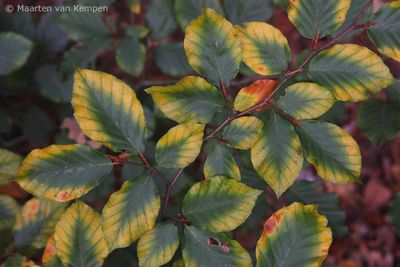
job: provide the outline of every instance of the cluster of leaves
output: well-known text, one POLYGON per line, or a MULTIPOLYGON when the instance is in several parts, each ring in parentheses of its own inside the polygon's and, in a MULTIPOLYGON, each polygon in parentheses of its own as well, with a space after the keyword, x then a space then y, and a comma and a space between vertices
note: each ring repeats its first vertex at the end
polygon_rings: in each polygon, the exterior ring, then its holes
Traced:
MULTIPOLYGON (((361 158, 358 146, 351 136, 337 125, 318 119, 338 102, 360 102, 390 86, 386 99, 369 99, 362 104, 359 119, 360 126, 372 140, 377 142, 391 138, 399 131, 399 116, 385 116, 399 110, 399 87, 383 60, 368 48, 353 44, 335 44, 339 39, 357 29, 367 29, 370 38, 382 54, 400 62, 400 0, 386 4, 369 19, 368 10, 373 1, 356 1, 290 0, 287 6, 289 19, 304 37, 311 39, 315 47, 306 59, 291 69, 292 55, 286 37, 273 25, 249 20, 267 20, 271 13, 269 1, 225 1, 223 10, 218 1, 156 0, 151 3, 146 19, 153 39, 161 39, 175 31, 178 24, 185 31, 184 44, 162 41, 156 57, 166 58, 165 51, 170 50, 164 67, 158 62, 160 69, 171 75, 179 75, 192 69, 200 76, 187 76, 174 85, 150 87, 144 91, 152 97, 160 117, 174 122, 174 126, 160 136, 154 135, 154 114, 141 104, 135 92, 126 83, 112 75, 83 67, 76 70, 73 79, 73 91, 70 97, 75 119, 86 136, 104 146, 100 151, 81 144, 55 145, 31 151, 24 160, 8 150, 0 150, 0 176, 2 183, 16 178, 17 183, 34 197, 21 208, 12 197, 0 196, 0 231, 7 233, 13 227, 13 234, 4 240, 4 250, 14 245, 21 254, 29 257, 45 247, 41 262, 46 266, 136 266, 136 260, 132 250, 136 249, 139 266, 159 266, 167 263, 186 266, 253 266, 253 260, 249 252, 231 237, 231 231, 250 223, 259 199, 265 196, 265 181, 279 199, 287 190, 286 205, 266 220, 255 251, 256 266, 319 266, 327 255, 333 236, 343 236, 347 231, 336 195, 323 193, 318 182, 295 181, 303 167, 308 164, 313 165, 321 178, 332 183, 350 183, 360 181, 361 158), (123 184, 109 196, 100 214, 87 204, 94 192, 114 179, 112 172, 122 167, 123 184), (233 100, 230 85, 240 71, 241 63, 258 75, 255 82, 241 89, 233 100), (192 164, 203 164, 200 158, 204 159, 203 174, 188 173, 186 168, 192 164), (318 48, 318 39, 333 35, 333 39, 318 48), (225 10, 231 23, 222 14, 225 10), (175 203, 174 207, 170 205, 172 197, 175 203)), ((93 17, 66 13, 59 16, 60 25, 77 43, 63 57, 80 54, 98 53, 94 46, 105 45, 114 28, 94 12, 93 17)), ((130 26, 118 44, 116 59, 121 68, 131 75, 141 75, 147 51, 140 40, 149 33, 143 26, 130 26)), ((12 42, 5 61, 1 68, 7 74, 22 66, 27 59, 32 48, 31 41, 15 33, 5 33, 0 36, 0 43, 12 42)), ((3 266, 36 266, 22 256, 11 256, 3 266)), ((140 7, 137 1, 130 1, 132 9, 136 12, 140 7)), ((52 76, 47 68, 41 75, 52 76)), ((59 85, 69 86, 59 79, 59 85)))

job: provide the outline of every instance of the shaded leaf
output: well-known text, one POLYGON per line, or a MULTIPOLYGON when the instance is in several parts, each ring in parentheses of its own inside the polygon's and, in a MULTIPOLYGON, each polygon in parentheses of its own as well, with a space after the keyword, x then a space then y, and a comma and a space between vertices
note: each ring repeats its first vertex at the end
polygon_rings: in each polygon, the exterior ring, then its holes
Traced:
POLYGON ((399 235, 400 233, 400 211, 399 213, 400 207, 400 193, 397 193, 394 198, 391 202, 389 210, 390 220, 390 222, 394 225, 399 235))
POLYGON ((239 92, 235 99, 234 104, 235 109, 240 112, 244 111, 262 102, 266 98, 270 96, 273 92, 277 84, 277 80, 271 80, 265 79, 263 80, 257 80, 247 87, 242 88, 239 92))
POLYGON ((170 41, 171 42, 166 42, 161 44, 155 48, 154 53, 154 59, 157 65, 163 73, 173 76, 182 76, 189 73, 192 69, 187 60, 187 58, 183 47, 183 43, 170 41))
POLYGON ((7 183, 14 179, 17 173, 17 171, 22 161, 22 157, 8 150, 0 148, 0 185, 6 184, 7 183))
POLYGON ((121 69, 133 76, 139 77, 143 70, 146 58, 146 49, 144 45, 140 43, 139 39, 135 37, 124 37, 121 41, 116 51, 116 59, 117 63, 121 69))
POLYGON ((252 116, 245 116, 233 120, 222 132, 222 138, 227 141, 233 147, 237 149, 247 150, 251 148, 255 144, 258 139, 262 129, 263 125, 262 121, 256 117, 252 116))
POLYGON ((266 21, 272 16, 273 12, 273 4, 271 0, 229 0, 224 2, 224 10, 226 11, 227 17, 231 22, 235 24, 239 24, 254 21, 266 21))
POLYGON ((19 255, 14 255, 9 257, 2 263, 1 267, 39 267, 39 265, 37 265, 32 261, 28 259, 23 256, 19 255))
POLYGON ((119 249, 115 250, 108 255, 104 263, 103 267, 137 267, 138 265, 135 255, 132 252, 131 248, 126 248, 128 249, 119 249))
POLYGON ((239 168, 235 160, 232 155, 232 150, 227 146, 223 144, 218 143, 210 143, 206 160, 204 164, 204 174, 205 178, 211 177, 219 175, 238 180, 240 180, 241 177, 239 168))
POLYGON ((175 3, 174 7, 176 16, 179 24, 183 31, 191 21, 197 17, 201 15, 202 10, 204 6, 210 7, 222 15, 223 15, 223 11, 221 6, 218 0, 175 0, 174 3, 175 3))
POLYGON ((159 39, 170 34, 175 31, 177 27, 177 23, 175 19, 173 7, 173 0, 153 0, 150 5, 147 13, 145 17, 151 32, 151 37, 154 39, 159 39))
POLYGON ((0 195, 0 231, 12 229, 20 212, 20 208, 18 204, 14 199, 7 195, 0 195))
POLYGON ((28 39, 18 34, 10 32, 2 32, 0 35, 0 58, 2 59, 0 62, 0 75, 7 75, 18 69, 24 65, 28 59, 30 55, 33 48, 33 43, 28 39))

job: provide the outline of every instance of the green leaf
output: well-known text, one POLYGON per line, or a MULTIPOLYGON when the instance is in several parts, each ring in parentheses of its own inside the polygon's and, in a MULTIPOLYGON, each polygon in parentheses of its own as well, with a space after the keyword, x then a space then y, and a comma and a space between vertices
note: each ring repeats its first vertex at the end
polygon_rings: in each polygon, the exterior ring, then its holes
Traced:
POLYGON ((294 203, 287 207, 284 207, 273 214, 265 223, 262 235, 258 241, 256 249, 257 267, 272 266, 299 267, 297 266, 320 266, 325 258, 327 257, 329 248, 332 241, 331 229, 327 227, 327 220, 325 216, 321 215, 317 212, 317 206, 311 205, 305 205, 298 203, 294 203))
POLYGON ((232 267, 236 266, 245 267, 251 267, 252 263, 251 259, 247 251, 236 241, 229 239, 224 235, 220 235, 208 232, 197 228, 193 226, 187 226, 184 231, 183 250, 182 252, 185 266, 198 267, 204 267, 217 266, 232 267))
POLYGON ((97 186, 105 175, 109 173, 112 169, 112 162, 104 155, 84 145, 53 145, 46 148, 33 150, 25 159, 19 169, 16 180, 23 189, 34 195, 56 201, 63 202, 78 198, 97 186))
POLYGON ((259 74, 264 75, 269 75, 278 74, 287 69, 289 63, 291 59, 291 52, 286 38, 280 30, 269 24, 261 22, 250 22, 236 28, 239 35, 243 51, 243 61, 250 69, 259 74))
POLYGON ((203 137, 205 125, 201 124, 186 123, 184 124, 180 124, 170 129, 157 143, 155 154, 155 159, 160 166, 167 168, 183 168, 189 165, 196 159, 200 152, 203 141, 203 137))
POLYGON ((144 45, 140 43, 139 39, 135 37, 124 37, 121 41, 117 49, 116 54, 116 61, 120 68, 132 76, 139 77, 143 70, 146 59, 146 49, 144 45))
POLYGON ((153 0, 150 5, 147 13, 145 17, 151 32, 151 37, 154 39, 159 39, 170 34, 175 31, 177 27, 177 23, 175 19, 173 7, 173 0, 153 0))
POLYGON ((190 189, 184 198, 183 202, 182 211, 184 215, 192 224, 216 233, 230 231, 241 225, 249 216, 261 191, 256 189, 251 188, 241 183, 223 176, 215 176, 194 184, 190 189))
POLYGON ((167 263, 171 260, 175 253, 179 245, 179 241, 178 228, 174 224, 170 223, 160 223, 152 230, 146 233, 139 239, 137 247, 137 252, 139 260, 139 265, 145 267, 161 266, 167 263))
POLYGON ((37 265, 32 261, 28 259, 23 256, 19 255, 14 255, 9 257, 2 263, 1 267, 39 267, 39 265, 37 265))
POLYGON ((214 142, 209 144, 208 154, 204 166, 204 174, 205 178, 211 177, 219 175, 228 177, 233 179, 240 180, 241 177, 239 168, 232 154, 232 150, 227 146, 219 143, 214 142))
POLYGON ((127 3, 129 8, 131 11, 132 12, 136 14, 140 14, 141 10, 141 5, 140 0, 126 0, 127 3))
POLYGON ((396 61, 400 62, 400 1, 392 1, 381 6, 381 7, 377 13, 375 13, 372 19, 373 27, 368 29, 368 36, 374 43, 377 47, 379 51, 383 54, 396 61))
POLYGON ((201 15, 202 10, 204 6, 210 7, 222 15, 223 15, 223 11, 221 6, 218 0, 175 0, 175 5, 174 7, 176 16, 179 24, 182 30, 184 30, 190 22, 197 17, 201 15))
POLYGON ((14 179, 17 173, 17 171, 22 161, 22 158, 18 155, 12 152, 5 149, 0 148, 0 185, 6 184, 7 183, 14 179))
POLYGON ((245 116, 233 120, 222 132, 222 138, 227 141, 233 147, 237 149, 247 150, 251 148, 255 144, 258 139, 262 129, 263 125, 262 121, 256 117, 252 116, 245 116))
POLYGON ((110 251, 116 248, 126 247, 130 245, 140 237, 144 233, 154 227, 160 206, 160 198, 156 187, 150 175, 142 175, 126 182, 122 185, 121 189, 111 195, 103 210, 102 217, 102 229, 110 251))
POLYGON ((377 93, 391 84, 394 79, 388 68, 379 57, 367 48, 358 45, 350 44, 338 44, 320 53, 311 61, 309 69, 309 76, 314 81, 329 89, 338 100, 347 101, 359 101, 364 100, 370 96, 377 93))
POLYGON ((333 124, 319 121, 302 121, 296 129, 299 136, 306 157, 308 162, 314 165, 319 176, 328 181, 341 184, 359 181, 359 178, 361 170, 361 157, 359 148, 356 142, 349 134, 339 127, 333 124))
POLYGON ((266 121, 262 132, 257 142, 251 149, 251 161, 258 175, 260 175, 272 188, 277 196, 280 197, 295 181, 300 172, 303 165, 303 156, 301 151, 301 147, 299 139, 292 125, 286 120, 274 113, 270 113, 266 121))
POLYGON ((101 229, 100 215, 83 202, 77 201, 66 210, 57 224, 55 231, 55 240, 57 255, 61 259, 63 264, 67 267, 100 267, 102 264, 108 253, 108 248, 101 229))
POLYGON ((154 86, 145 90, 149 94, 152 96, 153 100, 157 106, 163 113, 167 117, 179 123, 191 122, 196 123, 208 123, 218 111, 222 110, 224 106, 224 101, 220 91, 201 77, 191 76, 187 76, 175 85, 167 86, 154 86))
POLYGON ((141 25, 132 25, 125 28, 126 37, 127 36, 134 38, 141 39, 142 39, 146 37, 149 33, 149 29, 141 25))
MULTIPOLYGON (((335 36, 342 32, 349 27, 367 4, 369 0, 351 0, 351 4, 349 10, 348 10, 345 22, 338 28, 336 29, 332 35, 333 36, 335 36)), ((365 13, 362 17, 359 22, 359 24, 367 23, 371 18, 372 14, 372 10, 374 5, 371 5, 369 9, 365 13)), ((347 35, 341 38, 349 38, 363 30, 364 29, 360 29, 358 30, 354 30, 352 31, 347 35)))
POLYGON ((400 193, 397 193, 394 198, 391 202, 389 210, 390 220, 390 222, 394 225, 399 235, 400 233, 400 193))
POLYGON ((16 220, 14 240, 16 246, 20 248, 26 248, 31 247, 39 249, 45 247, 48 240, 52 234, 57 223, 65 209, 65 205, 57 202, 47 200, 45 199, 33 198, 26 202, 22 209, 21 216, 16 220))
POLYGON ((33 43, 28 39, 18 34, 10 32, 4 32, 0 34, 0 58, 2 59, 0 63, 0 75, 7 75, 18 69, 24 65, 28 59, 30 55, 33 48, 33 43))
POLYGON ((273 4, 271 0, 230 0, 224 2, 224 8, 226 12, 227 16, 230 21, 235 24, 239 24, 254 21, 267 21, 272 16, 273 12, 273 4))
POLYGON ((286 94, 280 98, 278 103, 279 107, 280 107, 294 118, 298 120, 305 119, 311 119, 319 117, 329 110, 332 106, 334 104, 335 100, 329 90, 315 83, 303 82, 299 82, 301 83, 296 83, 290 86, 285 89, 286 94))
POLYGON ((0 231, 12 229, 20 212, 20 208, 18 204, 14 199, 7 195, 0 195, 0 231))
POLYGON ((229 87, 231 80, 235 78, 239 70, 240 63, 242 58, 242 52, 240 42, 235 35, 235 31, 231 23, 212 9, 204 7, 202 15, 191 21, 185 32, 184 47, 189 63, 197 73, 206 78, 206 80, 219 87, 224 86, 229 87))
POLYGON ((399 103, 386 100, 376 99, 369 99, 361 104, 359 111, 357 115, 357 121, 361 131, 365 133, 372 142, 377 143, 389 140, 395 137, 400 131, 400 107, 399 103))
POLYGON ((83 132, 93 140, 101 143, 114 151, 120 151, 127 150, 133 152, 140 151, 144 151, 146 134, 147 131, 145 118, 142 106, 132 89, 122 81, 111 75, 101 72, 89 70, 78 70, 75 75, 74 80, 73 98, 71 103, 75 111, 74 116, 83 132))
POLYGON ((42 110, 38 107, 34 105, 30 105, 25 111, 21 119, 22 129, 24 136, 32 143, 38 146, 43 146, 45 143, 52 129, 52 125, 47 114, 42 110))
POLYGON ((138 265, 136 258, 136 256, 132 252, 132 248, 129 248, 125 249, 119 249, 115 250, 109 254, 104 263, 103 267, 137 267, 138 265))
POLYGON ((157 65, 163 73, 173 76, 182 76, 189 73, 192 69, 188 62, 183 46, 183 42, 176 42, 170 41, 161 44, 155 48, 154 53, 154 59, 157 65))
POLYGON ((321 192, 322 188, 322 184, 316 181, 312 182, 308 181, 298 181, 289 189, 287 197, 290 203, 297 202, 301 202, 304 204, 312 204, 317 206, 319 213, 327 217, 328 221, 328 225, 332 230, 334 237, 343 237, 348 231, 345 218, 345 212, 340 206, 338 197, 335 193, 321 192))
POLYGON ((303 36, 310 39, 315 38, 322 38, 329 35, 343 24, 351 4, 351 0, 333 0, 329 1, 323 0, 301 0, 303 1, 289 0, 288 13, 289 19, 296 27, 303 36))

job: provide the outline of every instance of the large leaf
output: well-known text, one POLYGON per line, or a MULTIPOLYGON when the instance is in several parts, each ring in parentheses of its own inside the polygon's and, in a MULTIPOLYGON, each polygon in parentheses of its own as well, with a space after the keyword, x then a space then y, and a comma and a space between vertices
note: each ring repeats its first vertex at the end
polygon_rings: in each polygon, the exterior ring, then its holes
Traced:
POLYGON ((4 32, 0 34, 0 59, 1 57, 0 66, 0 76, 9 74, 23 66, 26 62, 30 54, 33 47, 33 43, 28 39, 18 34, 10 32, 4 32))
POLYGON ((177 23, 175 19, 173 7, 173 0, 153 0, 150 5, 147 13, 145 18, 151 32, 151 37, 154 39, 159 39, 170 34, 175 31, 177 27, 177 23))
POLYGON ((235 148, 245 150, 249 149, 255 144, 258 139, 259 135, 261 132, 263 125, 262 121, 256 117, 252 116, 245 116, 233 120, 222 132, 222 138, 227 141, 228 141, 229 145, 233 146, 235 148))
POLYGON ((372 21, 375 24, 368 31, 368 35, 377 47, 380 52, 396 61, 400 62, 400 1, 392 1, 392 2, 384 4, 379 10, 378 12, 374 14, 372 21))
POLYGON ((14 238, 16 247, 25 248, 31 247, 39 249, 45 247, 48 240, 54 231, 54 229, 58 221, 65 209, 65 205, 57 202, 47 200, 45 199, 33 198, 26 202, 22 210, 21 215, 17 220, 15 227, 15 234, 14 238))
POLYGON ((12 229, 20 212, 20 208, 18 204, 14 199, 7 195, 0 195, 0 231, 12 229))
POLYGON ((200 123, 208 123, 218 111, 222 110, 224 106, 224 101, 221 92, 211 84, 204 80, 203 78, 194 76, 187 76, 175 85, 169 86, 154 86, 146 90, 152 97, 155 103, 165 116, 178 122, 179 123, 189 122, 200 123))
POLYGON ((239 24, 254 21, 266 21, 272 16, 273 12, 273 0, 229 0, 224 2, 224 10, 226 11, 227 17, 231 22, 235 24, 239 24))
POLYGON ((188 61, 195 71, 204 77, 210 82, 218 87, 223 86, 229 86, 231 81, 237 75, 242 57, 242 52, 240 42, 235 35, 235 31, 231 23, 212 9, 204 7, 202 15, 192 21, 186 29, 185 33, 184 46, 188 61))
POLYGON ((186 28, 190 21, 201 15, 202 10, 204 6, 209 7, 217 11, 222 15, 223 15, 222 9, 218 0, 175 0, 175 10, 176 16, 180 26, 183 30, 186 28))
POLYGON ((139 39, 135 37, 124 37, 121 41, 117 49, 116 54, 116 60, 121 69, 133 76, 138 77, 143 71, 146 59, 146 49, 144 45, 140 43, 139 39))
POLYGON ((169 75, 174 76, 182 76, 189 73, 192 69, 188 62, 183 46, 183 42, 175 42, 171 41, 167 42, 161 44, 155 48, 154 53, 154 58, 155 62, 162 72, 169 75))
POLYGON ((317 82, 330 90, 336 99, 344 101, 361 101, 378 92, 392 83, 393 79, 389 69, 377 55, 367 48, 358 45, 350 44, 338 44, 324 51, 319 54, 311 61, 309 69, 309 75, 312 80, 317 82))
POLYGON ((343 24, 346 18, 347 13, 350 7, 351 0, 306 0, 298 1, 292 0, 294 1, 289 1, 288 12, 289 19, 296 27, 305 38, 321 38, 331 34, 335 30, 343 24))
POLYGON ((228 177, 233 179, 240 180, 240 176, 241 177, 239 168, 232 154, 232 150, 226 145, 214 142, 209 144, 208 154, 204 166, 204 175, 206 178, 215 176, 219 175, 228 177))
POLYGON ((333 124, 319 121, 302 121, 299 127, 296 128, 298 134, 306 157, 308 162, 314 165, 319 176, 328 181, 335 183, 349 183, 359 181, 359 178, 361 170, 361 157, 359 148, 356 142, 349 134, 339 127, 333 124))
POLYGON ((281 31, 269 24, 261 22, 251 22, 236 28, 239 34, 243 50, 243 61, 250 69, 259 74, 266 75, 278 74, 287 69, 289 63, 291 59, 291 52, 286 38, 281 31))
POLYGON ((250 85, 241 89, 237 95, 234 102, 234 106, 237 111, 241 112, 246 110, 260 103, 272 94, 275 89, 277 84, 276 80, 265 79, 263 80, 258 80, 254 82, 250 85))
POLYGON ((23 189, 37 196, 44 197, 53 200, 63 202, 80 197, 85 194, 99 184, 104 176, 110 172, 112 168, 112 162, 104 155, 84 145, 53 145, 46 148, 33 150, 24 160, 17 174, 17 182, 23 189))
MULTIPOLYGON (((333 36, 335 36, 339 34, 349 27, 367 4, 369 0, 351 0, 351 4, 346 16, 346 20, 344 22, 340 27, 336 29, 332 35, 333 36)), ((359 24, 367 23, 371 18, 372 14, 373 5, 372 4, 362 17, 359 22, 359 24)), ((352 31, 347 35, 341 38, 349 38, 353 35, 355 35, 364 29, 358 29, 360 30, 354 30, 352 31)))
POLYGON ((234 180, 221 176, 215 176, 194 184, 190 189, 184 198, 183 202, 182 211, 185 217, 193 224, 207 230, 214 232, 223 232, 233 230, 243 223, 249 216, 261 191, 247 186, 234 180))
POLYGON ((142 175, 126 182, 122 185, 121 189, 112 194, 104 207, 102 215, 102 226, 105 238, 108 244, 110 250, 117 248, 130 246, 135 241, 144 233, 154 227, 160 206, 160 198, 156 187, 150 175, 142 175))
POLYGON ((108 248, 101 229, 100 215, 83 202, 77 201, 66 210, 57 224, 55 231, 55 241, 57 254, 66 267, 100 267, 108 253, 108 248))
POLYGON ((311 119, 319 117, 329 110, 332 106, 334 104, 335 100, 329 90, 315 83, 303 82, 299 82, 301 83, 296 83, 290 86, 285 89, 286 93, 279 100, 279 106, 294 118, 298 120, 305 119, 311 119))
POLYGON ((254 167, 257 172, 272 188, 279 198, 295 181, 303 165, 303 156, 301 151, 301 147, 299 139, 292 125, 286 120, 274 113, 270 113, 267 121, 265 122, 263 130, 257 142, 251 149, 251 160, 254 167))
POLYGON ((186 123, 184 124, 180 124, 170 129, 157 143, 155 154, 155 159, 160 166, 168 168, 184 168, 195 160, 199 154, 202 147, 205 124, 200 124, 186 123))
POLYGON ((139 239, 137 247, 137 252, 140 266, 147 267, 159 266, 163 265, 167 263, 171 260, 175 253, 179 245, 179 241, 178 228, 174 224, 170 223, 160 223, 152 230, 146 233, 139 239))
POLYGON ((251 259, 247 251, 236 241, 229 239, 224 235, 220 235, 201 230, 193 226, 187 226, 184 231, 183 250, 182 252, 185 266, 196 267, 209 267, 213 266, 236 267, 251 267, 252 263, 251 259))
POLYGON ((327 226, 327 220, 325 216, 321 215, 317 212, 317 206, 311 205, 305 205, 298 203, 294 203, 289 206, 281 209, 274 213, 264 224, 264 230, 260 238, 257 243, 256 251, 257 267, 272 266, 283 266, 287 267, 310 266, 320 266, 324 259, 327 257, 329 248, 332 241, 331 230, 327 226))
POLYGON ((101 143, 114 151, 128 150, 132 152, 145 150, 146 124, 143 109, 133 90, 123 82, 112 75, 101 72, 89 70, 78 70, 75 75, 74 82, 73 97, 71 103, 75 111, 74 116, 83 132, 92 139, 101 143))
POLYGON ((20 166, 22 159, 20 156, 12 152, 5 149, 0 149, 0 185, 5 184, 14 179, 16 175, 19 166, 20 166))

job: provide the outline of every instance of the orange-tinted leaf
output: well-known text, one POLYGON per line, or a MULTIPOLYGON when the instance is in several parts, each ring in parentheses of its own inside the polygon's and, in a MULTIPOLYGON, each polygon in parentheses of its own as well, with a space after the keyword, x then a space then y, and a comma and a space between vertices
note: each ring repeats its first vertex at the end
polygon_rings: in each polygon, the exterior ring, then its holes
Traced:
MULTIPOLYGON (((277 85, 277 80, 263 79, 265 80, 260 80, 256 81, 247 87, 240 90, 234 102, 234 106, 237 111, 241 112, 258 104, 268 97, 272 94, 277 85)), ((272 101, 272 98, 269 100, 272 101)))

